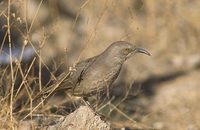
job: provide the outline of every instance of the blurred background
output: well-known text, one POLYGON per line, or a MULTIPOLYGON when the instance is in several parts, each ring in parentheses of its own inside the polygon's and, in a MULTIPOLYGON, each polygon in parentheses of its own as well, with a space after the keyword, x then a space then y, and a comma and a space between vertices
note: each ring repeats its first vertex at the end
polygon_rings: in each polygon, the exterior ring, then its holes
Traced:
MULTIPOLYGON (((12 49, 14 59, 19 58, 23 49, 22 63, 30 63, 35 56, 37 64, 35 62, 36 70, 40 64, 44 70, 42 74, 42 79, 46 80, 44 84, 52 77, 48 72, 52 72, 59 68, 63 63, 62 71, 67 71, 68 67, 81 60, 91 57, 100 53, 113 42, 120 40, 128 41, 139 47, 143 47, 150 52, 152 56, 137 55, 126 62, 117 80, 114 84, 115 88, 112 92, 115 98, 123 98, 126 94, 126 99, 117 107, 122 111, 128 115, 132 119, 157 129, 196 130, 200 129, 200 106, 199 102, 200 98, 199 91, 200 93, 200 51, 200 0, 175 0, 177 1, 167 0, 162 1, 156 0, 125 0, 121 1, 111 0, 36 0, 11 0, 11 8, 10 17, 12 49), (129 86, 132 86, 128 93, 129 86)), ((1 67, 9 63, 9 59, 7 27, 8 5, 7 1, 0 1, 0 37, 1 49, 0 53, 1 67)), ((121 121, 126 120, 116 114, 111 119, 121 121)), ((40 71, 36 72, 36 76, 40 71)))

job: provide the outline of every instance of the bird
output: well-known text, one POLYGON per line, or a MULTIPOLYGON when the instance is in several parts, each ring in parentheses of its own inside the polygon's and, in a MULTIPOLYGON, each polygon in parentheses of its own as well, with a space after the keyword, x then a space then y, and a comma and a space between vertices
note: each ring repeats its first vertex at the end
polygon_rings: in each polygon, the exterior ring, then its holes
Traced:
MULTIPOLYGON (((90 106, 87 101, 88 98, 92 96, 97 95, 97 97, 103 92, 107 94, 110 91, 108 91, 112 85, 112 84, 116 79, 119 75, 121 69, 125 61, 137 53, 142 53, 146 55, 151 56, 151 54, 146 50, 142 48, 134 46, 134 45, 126 41, 116 41, 106 48, 103 52, 98 55, 79 62, 68 72, 63 72, 52 85, 43 89, 39 93, 35 94, 31 101, 33 105, 31 106, 37 106, 26 115, 23 119, 27 118, 32 112, 45 102, 48 97, 61 91, 61 92, 65 92, 71 97, 80 97, 86 104, 90 106)), ((28 102, 25 104, 27 105, 30 103, 28 102)), ((19 107, 16 107, 17 111, 19 107)))
POLYGON ((42 94, 47 94, 51 92, 53 89, 54 93, 60 91, 65 91, 70 94, 74 96, 85 97, 89 97, 94 95, 100 92, 106 92, 108 89, 116 79, 118 76, 122 67, 123 63, 128 59, 137 53, 141 53, 145 54, 149 56, 151 55, 148 51, 142 48, 134 46, 134 45, 126 41, 116 41, 106 48, 103 52, 98 55, 79 62, 74 66, 75 70, 70 76, 66 76, 65 72, 59 76, 58 81, 61 81, 57 87, 55 89, 55 85, 53 85, 42 92, 42 94))

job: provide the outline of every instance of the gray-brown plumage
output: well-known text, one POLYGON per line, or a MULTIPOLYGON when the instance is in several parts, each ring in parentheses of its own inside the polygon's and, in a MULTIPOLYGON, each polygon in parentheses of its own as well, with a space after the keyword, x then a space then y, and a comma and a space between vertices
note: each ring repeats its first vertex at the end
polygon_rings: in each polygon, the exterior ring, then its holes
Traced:
POLYGON ((85 60, 78 63, 75 67, 76 71, 73 72, 71 76, 63 80, 63 76, 67 76, 64 74, 60 76, 59 80, 62 79, 62 83, 56 88, 53 86, 46 89, 48 90, 44 91, 44 93, 48 93, 53 89, 55 89, 55 91, 54 92, 61 90, 65 91, 73 95, 77 96, 86 97, 91 96, 99 92, 107 90, 107 86, 108 88, 118 76, 122 66, 125 61, 136 53, 143 53, 147 55, 151 54, 147 51, 141 48, 137 48, 130 43, 129 43, 125 41, 118 41, 113 43, 107 48, 107 49, 100 54, 91 58, 85 60))

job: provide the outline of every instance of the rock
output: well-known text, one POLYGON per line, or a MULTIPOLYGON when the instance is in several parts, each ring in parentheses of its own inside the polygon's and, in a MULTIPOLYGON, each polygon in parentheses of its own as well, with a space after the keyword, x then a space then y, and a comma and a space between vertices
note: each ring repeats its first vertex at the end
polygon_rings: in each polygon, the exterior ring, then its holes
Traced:
POLYGON ((59 122, 56 124, 52 126, 47 127, 47 130, 80 130, 110 130, 110 124, 106 122, 102 121, 98 115, 95 115, 94 111, 92 111, 89 107, 85 106, 81 106, 81 107, 77 109, 77 110, 65 117, 61 118, 59 122))

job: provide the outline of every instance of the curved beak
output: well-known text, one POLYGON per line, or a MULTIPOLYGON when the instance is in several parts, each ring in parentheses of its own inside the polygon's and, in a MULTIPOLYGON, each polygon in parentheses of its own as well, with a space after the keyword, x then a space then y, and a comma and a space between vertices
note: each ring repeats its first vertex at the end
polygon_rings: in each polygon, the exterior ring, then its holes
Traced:
POLYGON ((135 48, 134 51, 136 53, 141 53, 145 54, 149 56, 151 56, 151 54, 149 52, 142 48, 135 48))

